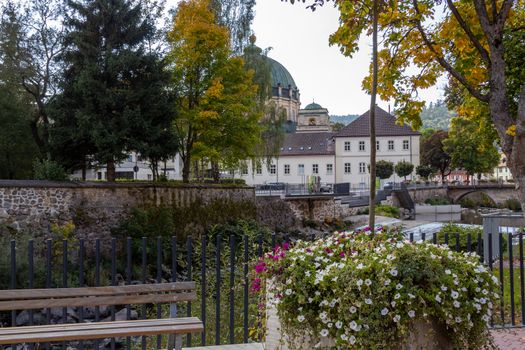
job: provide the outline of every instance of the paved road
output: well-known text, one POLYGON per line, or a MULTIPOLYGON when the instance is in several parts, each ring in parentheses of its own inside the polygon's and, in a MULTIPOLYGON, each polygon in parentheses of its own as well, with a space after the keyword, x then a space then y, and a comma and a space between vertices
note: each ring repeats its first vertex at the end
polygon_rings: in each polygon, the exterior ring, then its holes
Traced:
POLYGON ((495 344, 502 350, 521 350, 525 349, 525 328, 516 328, 514 329, 496 330, 492 331, 494 338, 495 344))

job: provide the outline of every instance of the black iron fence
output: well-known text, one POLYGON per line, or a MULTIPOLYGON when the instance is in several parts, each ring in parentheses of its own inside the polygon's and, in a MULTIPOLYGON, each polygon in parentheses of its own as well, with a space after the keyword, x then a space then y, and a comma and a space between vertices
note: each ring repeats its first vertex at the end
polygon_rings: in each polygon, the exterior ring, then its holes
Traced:
MULTIPOLYGON (((250 265, 253 260, 279 243, 289 240, 288 236, 273 235, 267 237, 235 236, 204 236, 198 240, 190 237, 183 241, 173 237, 145 238, 139 239, 79 240, 11 241, 3 250, 0 256, 0 287, 4 289, 74 287, 165 282, 170 281, 197 281, 199 302, 180 304, 179 315, 198 316, 205 324, 205 330, 198 336, 187 335, 185 346, 245 343, 261 340, 252 336, 252 331, 261 326, 257 322, 260 311, 258 301, 250 290, 250 265)), ((423 240, 449 245, 451 249, 464 252, 476 252, 497 277, 501 285, 499 305, 495 305, 495 312, 491 323, 494 327, 525 326, 524 232, 516 229, 515 232, 480 234, 419 234, 410 233, 407 238, 412 241, 423 240)), ((112 320, 117 319, 167 317, 169 312, 168 307, 159 305, 143 306, 124 305, 120 307, 48 310, 16 311, 0 315, 2 323, 7 326, 112 320)), ((165 347, 165 338, 159 336, 64 344, 60 347, 47 345, 47 349, 124 349, 159 349, 165 347)))
MULTIPOLYGON (((48 288, 115 285, 185 281, 195 281, 198 285, 198 302, 178 305, 178 315, 183 316, 197 316, 204 322, 205 330, 198 336, 187 335, 185 346, 231 344, 258 341, 250 335, 256 326, 258 309, 257 300, 250 290, 249 267, 255 258, 270 250, 277 244, 288 240, 287 236, 274 234, 268 237, 234 236, 203 236, 197 240, 190 237, 183 241, 173 237, 96 240, 48 240, 10 241, 9 245, 0 248, 0 289, 48 288)), ((35 310, 0 314, 0 320, 4 326, 11 326, 79 322, 90 322, 137 318, 168 317, 169 305, 155 305, 143 306, 123 305, 121 306, 51 310, 35 310)), ((60 347, 48 344, 43 348, 50 349, 165 349, 166 337, 159 336, 108 340, 89 342, 65 343, 60 347)))

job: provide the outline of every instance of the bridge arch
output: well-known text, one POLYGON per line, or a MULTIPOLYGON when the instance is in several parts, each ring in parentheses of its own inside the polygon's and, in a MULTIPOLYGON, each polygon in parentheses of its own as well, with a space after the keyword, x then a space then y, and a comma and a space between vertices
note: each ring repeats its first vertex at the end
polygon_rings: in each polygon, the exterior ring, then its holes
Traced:
POLYGON ((459 203, 462 199, 471 194, 475 193, 479 193, 483 194, 489 198, 493 204, 495 206, 499 205, 495 198, 494 199, 492 195, 491 197, 490 191, 487 191, 483 189, 477 188, 473 188, 475 189, 463 190, 461 191, 457 190, 453 192, 458 192, 460 193, 450 193, 453 191, 449 191, 449 193, 449 197, 453 200, 451 201, 455 204, 459 203))

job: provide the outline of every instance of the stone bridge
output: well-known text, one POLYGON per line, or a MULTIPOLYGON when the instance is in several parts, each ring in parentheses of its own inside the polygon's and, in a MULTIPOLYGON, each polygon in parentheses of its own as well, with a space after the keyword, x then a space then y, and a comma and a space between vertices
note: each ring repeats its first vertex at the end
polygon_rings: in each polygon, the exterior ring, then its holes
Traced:
POLYGON ((447 196, 451 199, 453 203, 458 203, 462 198, 471 193, 480 192, 485 193, 489 197, 497 204, 502 204, 507 200, 513 198, 518 200, 518 195, 514 184, 505 184, 487 183, 489 184, 467 185, 456 185, 447 187, 447 196))
POLYGON ((483 192, 493 200, 496 204, 500 204, 511 198, 518 199, 518 196, 514 184, 507 184, 487 183, 489 184, 467 185, 430 186, 409 187, 408 191, 415 203, 423 203, 427 198, 444 197, 449 198, 453 203, 457 203, 464 197, 469 194, 477 192, 483 192))

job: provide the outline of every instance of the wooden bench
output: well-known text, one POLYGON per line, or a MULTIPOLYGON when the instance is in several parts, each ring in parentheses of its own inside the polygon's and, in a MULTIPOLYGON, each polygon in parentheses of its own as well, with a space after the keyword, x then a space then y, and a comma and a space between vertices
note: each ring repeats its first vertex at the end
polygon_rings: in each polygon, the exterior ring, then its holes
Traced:
POLYGON ((103 322, 81 323, 47 325, 0 328, 0 344, 44 343, 58 341, 87 340, 131 336, 168 335, 168 350, 174 349, 178 350, 182 349, 182 334, 203 332, 203 324, 198 318, 192 317, 175 318, 177 311, 176 303, 181 302, 193 301, 197 299, 194 282, 176 282, 168 283, 102 287, 5 290, 0 291, 0 311, 17 310, 30 310, 72 307, 90 307, 116 305, 170 303, 170 318, 162 319, 134 320, 103 322))

